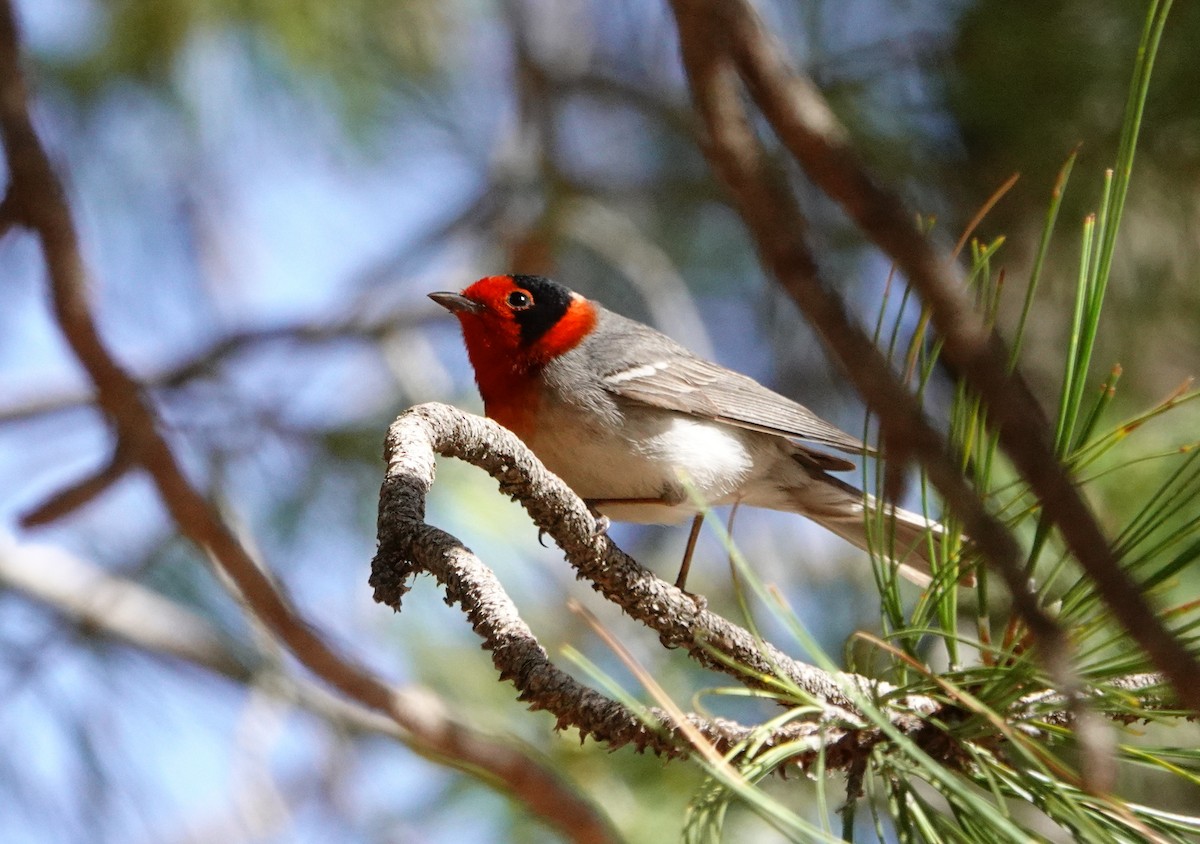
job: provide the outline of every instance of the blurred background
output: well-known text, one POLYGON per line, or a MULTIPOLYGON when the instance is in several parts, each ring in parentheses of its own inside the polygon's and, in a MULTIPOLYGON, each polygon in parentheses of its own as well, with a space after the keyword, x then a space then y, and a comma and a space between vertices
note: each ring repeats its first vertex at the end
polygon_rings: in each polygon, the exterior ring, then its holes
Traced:
MULTIPOLYGON (((321 631, 388 679, 432 689, 457 716, 542 756, 593 797, 632 841, 674 840, 700 776, 692 767, 580 743, 513 699, 462 617, 425 577, 397 616, 372 602, 368 579, 385 427, 406 406, 435 399, 480 411, 455 322, 424 297, 499 271, 542 272, 670 334, 696 351, 759 378, 851 432, 863 432, 864 409, 831 368, 788 300, 769 283, 699 152, 668 8, 646 0, 353 0, 335 5, 321 0, 17 0, 40 129, 65 179, 92 273, 94 310, 109 345, 145 385, 185 466, 321 631)), ((14 232, 0 242, 0 839, 6 842, 365 841, 555 841, 516 803, 385 738, 349 731, 295 704, 286 677, 298 671, 231 600, 200 554, 177 536, 145 479, 127 475, 85 508, 36 531, 18 527, 18 517, 109 459, 109 435, 48 312, 43 268, 33 239, 14 232), (119 576, 191 612, 245 670, 217 671, 125 644, 20 577, 62 571, 119 576)), ((902 190, 948 243, 1013 172, 1022 177, 977 230, 982 238, 1008 237, 1000 257, 1014 292, 1004 306, 1016 313, 1058 168, 1082 144, 1023 361, 1043 397, 1052 400, 1083 215, 1098 206, 1103 170, 1113 159, 1144 5, 1123 0, 762 2, 760 9, 795 61, 818 81, 878 174, 902 190)), ((1116 415, 1146 406, 1196 371, 1200 341, 1200 62, 1200 6, 1179 3, 1160 54, 1098 359, 1125 366, 1116 415)), ((553 658, 571 645, 637 688, 565 602, 585 601, 685 705, 749 719, 768 710, 702 693, 717 684, 598 600, 482 471, 444 460, 428 519, 460 537, 492 566, 553 658)), ((853 630, 878 626, 875 586, 863 555, 802 519, 742 511, 735 537, 835 655, 853 630)), ((797 178, 818 259, 868 326, 877 318, 890 268, 837 210, 797 178)), ((615 526, 620 545, 668 578, 675 572, 687 531, 615 526)), ((689 585, 736 618, 723 549, 706 535, 689 585)), ((1145 434, 1147 451, 1195 439, 1195 415, 1161 423, 1145 434)), ((1102 519, 1118 495, 1097 495, 1102 519)))

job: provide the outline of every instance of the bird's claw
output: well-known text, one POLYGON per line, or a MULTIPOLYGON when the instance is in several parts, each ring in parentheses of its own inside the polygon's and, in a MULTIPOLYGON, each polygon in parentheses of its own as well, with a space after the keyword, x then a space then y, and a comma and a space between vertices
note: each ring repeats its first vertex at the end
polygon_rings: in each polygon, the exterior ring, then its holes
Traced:
POLYGON ((598 501, 584 499, 590 515, 593 517, 594 525, 592 535, 598 537, 606 534, 611 524, 610 519, 600 513, 597 507, 598 501))
POLYGON ((594 519, 593 537, 598 537, 606 534, 611 524, 610 520, 607 516, 601 515, 597 515, 594 519))
POLYGON ((542 547, 549 547, 546 542, 544 538, 548 535, 548 531, 544 528, 538 528, 538 534, 537 539, 539 543, 542 547))

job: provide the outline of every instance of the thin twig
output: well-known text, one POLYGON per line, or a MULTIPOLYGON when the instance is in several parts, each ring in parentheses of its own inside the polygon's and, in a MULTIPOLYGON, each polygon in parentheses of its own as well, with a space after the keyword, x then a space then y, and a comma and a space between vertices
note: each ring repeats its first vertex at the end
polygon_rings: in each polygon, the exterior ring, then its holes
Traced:
MULTIPOLYGON (((237 329, 217 338, 175 362, 136 375, 135 379, 144 389, 159 390, 177 389, 217 371, 222 364, 239 356, 273 344, 315 345, 348 340, 376 341, 390 334, 421 326, 434 317, 444 317, 444 313, 422 308, 367 318, 348 315, 343 318, 316 324, 306 322, 266 327, 237 329)), ((94 404, 97 398, 94 390, 81 389, 53 395, 41 395, 29 401, 0 407, 0 424, 25 421, 94 404)))
POLYGON ((117 447, 110 459, 97 469, 49 496, 18 519, 22 527, 31 528, 47 524, 62 518, 96 499, 135 467, 130 455, 123 453, 119 441, 117 447))

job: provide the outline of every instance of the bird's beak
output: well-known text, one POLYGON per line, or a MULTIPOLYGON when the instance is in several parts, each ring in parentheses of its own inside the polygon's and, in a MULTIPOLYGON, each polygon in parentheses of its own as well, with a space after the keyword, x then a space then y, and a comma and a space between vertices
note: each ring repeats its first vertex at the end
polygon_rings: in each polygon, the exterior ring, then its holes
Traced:
POLYGON ((484 310, 484 305, 459 293, 451 292, 434 292, 428 294, 429 298, 452 313, 478 313, 484 310))

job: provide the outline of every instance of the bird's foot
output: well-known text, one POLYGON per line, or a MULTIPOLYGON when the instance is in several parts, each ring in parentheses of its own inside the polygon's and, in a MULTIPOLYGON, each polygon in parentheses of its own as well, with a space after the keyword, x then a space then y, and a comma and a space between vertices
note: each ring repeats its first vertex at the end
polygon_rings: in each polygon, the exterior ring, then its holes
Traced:
POLYGON ((595 513, 594 520, 593 537, 598 537, 606 534, 611 525, 611 520, 606 516, 595 513))
POLYGON ((588 509, 594 520, 593 537, 598 537, 606 534, 611 525, 611 520, 606 516, 601 514, 598 508, 603 504, 610 503, 606 500, 598 500, 585 499, 584 503, 587 505, 588 509))

